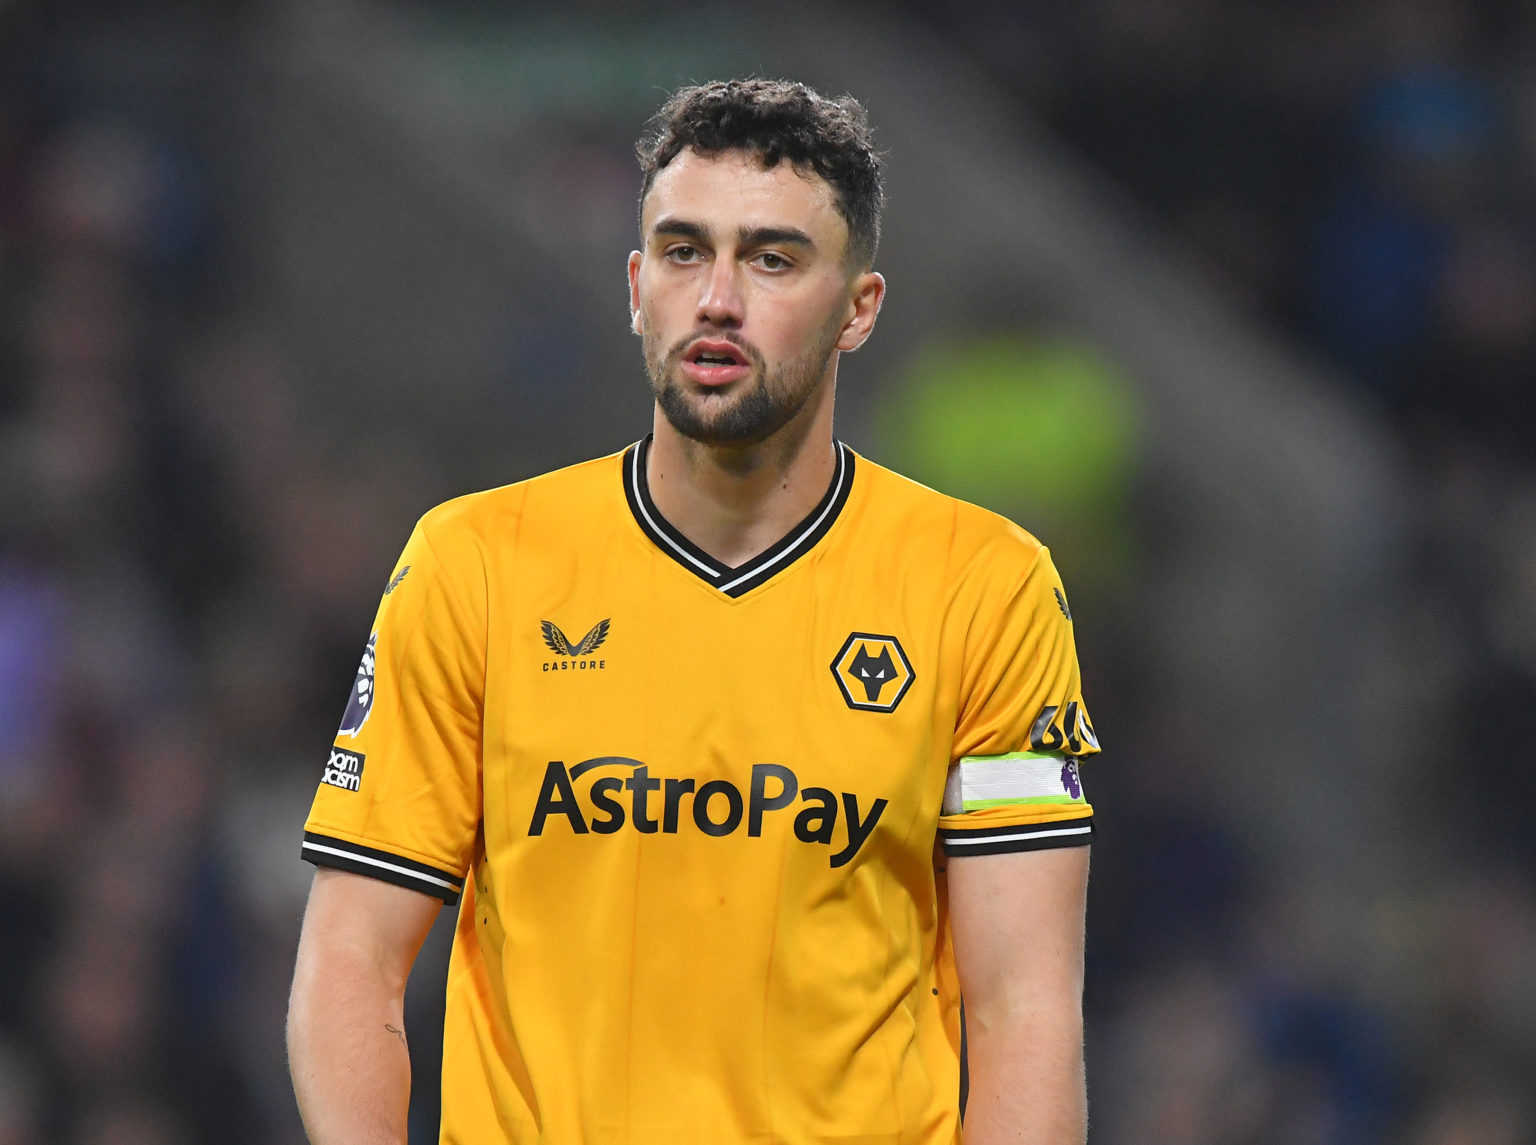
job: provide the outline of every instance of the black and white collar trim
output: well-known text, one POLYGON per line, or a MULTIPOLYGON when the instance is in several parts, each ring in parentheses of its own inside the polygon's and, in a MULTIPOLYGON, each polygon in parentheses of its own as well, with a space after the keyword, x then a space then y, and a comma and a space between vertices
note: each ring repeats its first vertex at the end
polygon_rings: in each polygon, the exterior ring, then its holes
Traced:
POLYGON ((780 540, 750 561, 734 568, 724 565, 689 541, 662 516, 651 499, 646 472, 646 460, 651 441, 650 435, 626 451, 622 465, 625 496, 638 525, 661 551, 729 597, 737 598, 757 587, 812 549, 834 524, 848 498, 853 481, 855 456, 842 442, 834 442, 838 465, 826 494, 809 515, 780 540))

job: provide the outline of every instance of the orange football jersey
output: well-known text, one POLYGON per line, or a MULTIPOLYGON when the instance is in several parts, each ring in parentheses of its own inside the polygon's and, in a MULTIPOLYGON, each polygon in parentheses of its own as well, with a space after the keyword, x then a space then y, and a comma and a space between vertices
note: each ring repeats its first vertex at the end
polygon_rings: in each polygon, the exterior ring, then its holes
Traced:
POLYGON ((645 485, 647 441, 623 453, 443 504, 420 520, 390 581, 305 831, 304 858, 398 883, 461 905, 446 998, 442 1140, 657 1145, 829 1142, 948 1144, 959 1140, 959 1000, 946 922, 941 859, 1087 843, 1093 828, 1076 761, 1099 747, 1082 700, 1068 602, 1046 549, 1009 521, 906 480, 837 445, 837 472, 821 504, 784 539, 744 566, 728 569, 687 541, 658 514, 645 485))

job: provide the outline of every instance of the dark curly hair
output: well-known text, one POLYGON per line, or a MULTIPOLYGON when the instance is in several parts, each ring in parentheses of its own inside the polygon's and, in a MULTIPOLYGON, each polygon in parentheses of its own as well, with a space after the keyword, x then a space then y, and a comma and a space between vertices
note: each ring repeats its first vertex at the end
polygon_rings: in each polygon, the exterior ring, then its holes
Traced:
POLYGON ((643 176, 640 199, 642 209, 657 173, 686 148, 707 156, 738 150, 756 154, 767 169, 785 159, 801 172, 812 171, 832 187, 836 206, 850 230, 844 261, 851 267, 866 268, 872 264, 878 243, 884 198, 879 157, 872 147, 866 111, 851 95, 827 100, 805 84, 794 81, 747 78, 686 87, 675 92, 652 119, 636 146, 643 176))

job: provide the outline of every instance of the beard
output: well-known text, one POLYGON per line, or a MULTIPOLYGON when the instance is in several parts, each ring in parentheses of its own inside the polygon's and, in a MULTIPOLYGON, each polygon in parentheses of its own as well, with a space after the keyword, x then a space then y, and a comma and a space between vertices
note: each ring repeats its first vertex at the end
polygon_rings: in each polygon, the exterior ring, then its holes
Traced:
POLYGON ((655 399, 667 420, 679 434, 708 446, 743 447, 761 444, 794 419, 815 392, 827 370, 842 323, 840 314, 834 314, 800 355, 770 367, 759 350, 744 338, 714 330, 697 331, 676 342, 663 354, 648 331, 644 345, 646 366, 655 399), (752 372, 746 377, 721 389, 699 391, 679 375, 679 365, 689 345, 701 337, 730 341, 746 356, 752 372))

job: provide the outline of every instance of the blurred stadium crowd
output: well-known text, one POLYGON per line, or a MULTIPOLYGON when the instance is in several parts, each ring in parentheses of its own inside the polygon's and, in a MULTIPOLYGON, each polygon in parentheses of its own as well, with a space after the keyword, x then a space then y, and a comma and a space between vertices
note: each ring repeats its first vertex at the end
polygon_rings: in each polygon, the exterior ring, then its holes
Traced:
MULTIPOLYGON (((1094 1140, 1131 1145, 1522 1145, 1536 1140, 1536 767, 1536 154, 1536 17, 1526 5, 1444 0, 1224 3, 1213 0, 934 4, 908 0, 889 9, 942 35, 1139 201, 1151 226, 1255 322, 1287 331, 1389 424, 1415 510, 1394 586, 1408 619, 1397 647, 1411 694, 1395 819, 1405 837, 1392 890, 1364 911, 1340 881, 1299 883, 1243 843, 1242 829, 1202 795, 1204 774, 1242 762, 1209 757, 1130 698, 1138 664, 1086 665, 1088 679, 1116 676, 1095 712, 1112 760, 1089 781, 1104 822, 1091 909, 1089 1011, 1094 1140)), ((236 104, 218 84, 133 98, 42 4, 0 7, 0 1145, 273 1145, 300 1140, 283 1064, 281 1021, 307 870, 297 860, 298 822, 357 660, 366 617, 412 516, 448 493, 438 459, 324 435, 304 413, 303 376, 261 324, 261 298, 244 288, 250 237, 225 139, 236 104)), ((414 1052, 431 1059, 430 1018, 413 1026, 414 1052)))
MULTIPOLYGON (((1536 725, 1536 69, 1536 10, 1523 3, 1389 0, 1349 4, 1098 1, 1075 5, 981 3, 953 6, 913 2, 906 7, 954 42, 1130 194, 1175 251, 1236 306, 1335 367, 1335 374, 1389 429, 1411 511, 1393 586, 1404 705, 1394 820, 1403 839, 1392 890, 1362 910, 1341 870, 1336 883, 1299 885, 1242 847, 1240 827, 1197 798, 1203 770, 1233 766, 1234 760, 1186 758, 1197 738, 1165 740, 1144 724, 1123 746, 1141 800, 1134 816, 1106 815, 1106 834, 1138 831, 1121 848, 1097 847, 1090 959, 1095 1139, 1110 1142, 1406 1142, 1427 1145, 1536 1142, 1536 826, 1536 775, 1530 766, 1536 725)), ((1348 759, 1336 760, 1336 783, 1349 786, 1348 759)), ((1301 731, 1297 752, 1318 752, 1301 731)))
POLYGON ((313 790, 316 729, 332 725, 358 653, 356 622, 337 603, 377 595, 377 570, 393 562, 399 524, 378 506, 429 503, 396 454, 390 467, 313 437, 296 414, 296 379, 271 340, 254 331, 215 159, 235 108, 194 68, 192 86, 143 80, 143 46, 117 45, 121 65, 75 22, 55 23, 44 4, 5 16, 0 120, 0 795, 0 1142, 127 1145, 301 1141, 283 1066, 281 1022, 307 868, 293 861, 295 788, 313 790))

